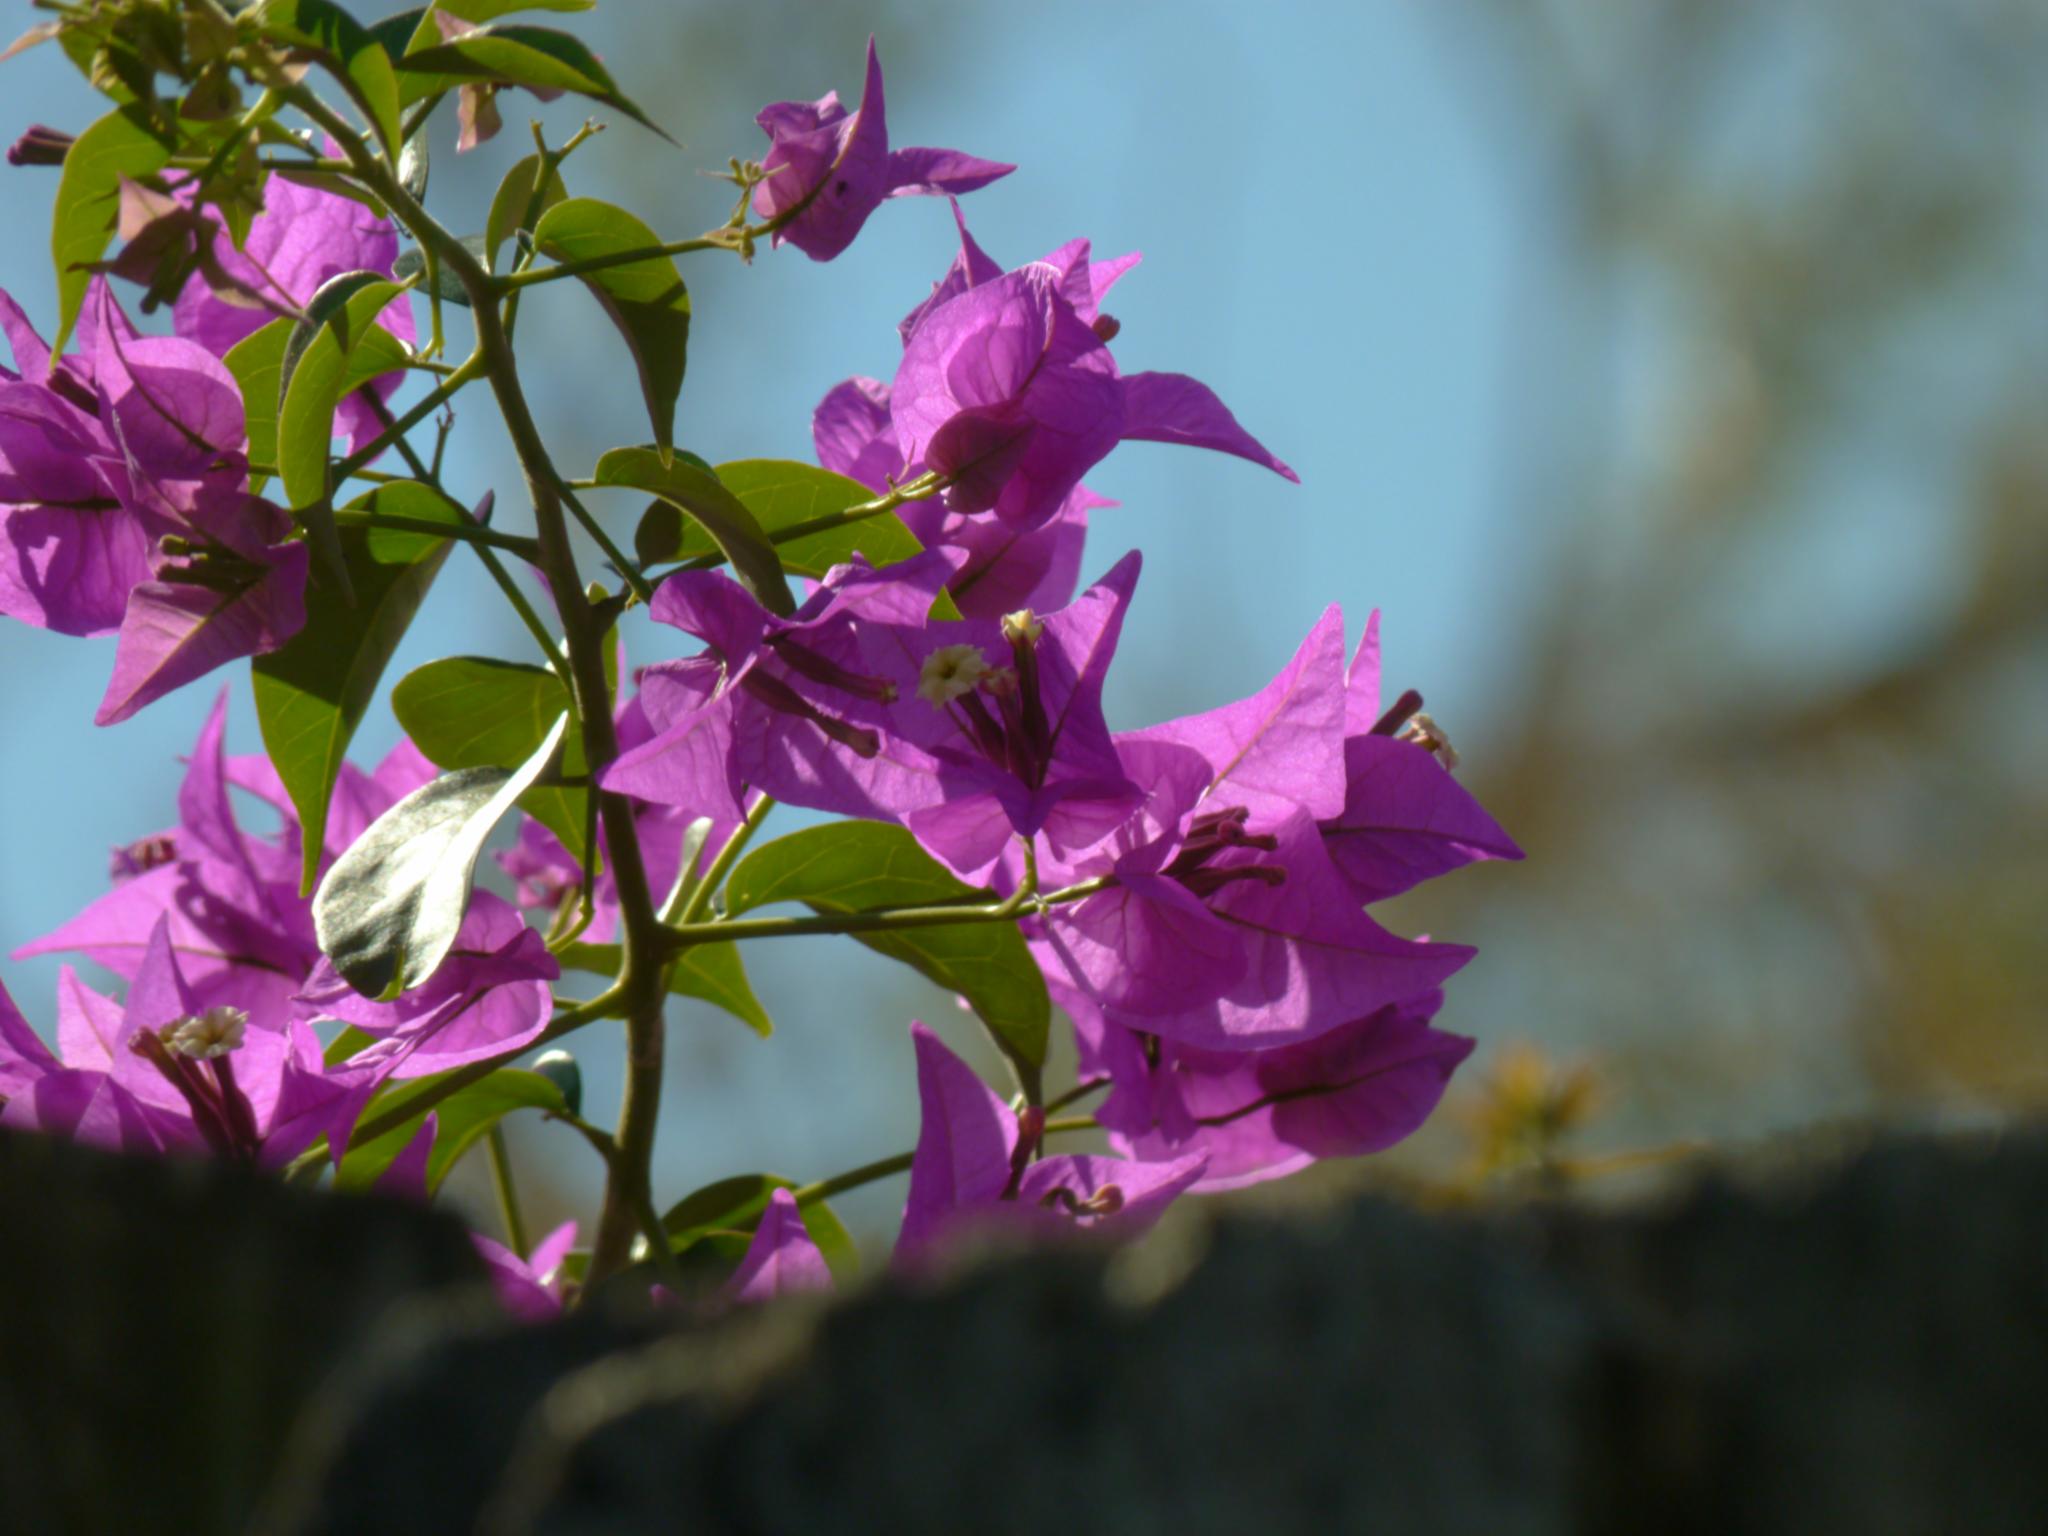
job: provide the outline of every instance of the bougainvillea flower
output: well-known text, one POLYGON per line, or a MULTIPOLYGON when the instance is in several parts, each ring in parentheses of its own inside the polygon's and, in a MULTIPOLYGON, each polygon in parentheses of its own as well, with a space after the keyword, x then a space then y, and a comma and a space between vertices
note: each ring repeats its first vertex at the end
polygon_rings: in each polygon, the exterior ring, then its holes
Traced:
POLYGON ((870 760, 847 766, 863 783, 867 805, 842 804, 831 808, 903 821, 931 851, 963 871, 978 869, 997 857, 1013 834, 1042 838, 1056 857, 1067 857, 1096 843, 1124 822, 1144 797, 1119 758, 1102 714, 1101 693, 1141 565, 1133 551, 1071 605, 1041 617, 1025 609, 996 620, 936 621, 921 625, 869 624, 860 633, 870 668, 896 682, 885 748, 870 760))
POLYGON ((510 1315, 521 1322, 543 1322, 561 1314, 566 1276, 564 1262, 575 1241, 578 1226, 572 1219, 538 1240, 529 1256, 522 1258, 509 1248, 480 1233, 471 1232, 472 1243, 485 1262, 495 1297, 510 1315))
POLYGON ((727 1283, 726 1292, 735 1302, 755 1303, 797 1293, 830 1291, 834 1285, 828 1264, 806 1229, 797 1202, 788 1189, 776 1189, 763 1212, 739 1267, 727 1283))
POLYGON ((1120 329, 1100 308, 1101 295, 1137 258, 1093 263, 1086 240, 1072 242, 1046 258, 998 276, 987 276, 988 259, 964 239, 963 253, 927 303, 906 319, 906 350, 892 387, 890 405, 897 443, 910 473, 934 471, 950 477, 945 504, 958 513, 993 511, 1006 521, 1029 526, 1054 516, 1086 472, 1123 440, 1149 440, 1210 448, 1245 458, 1296 481, 1295 473, 1241 427, 1211 389, 1187 376, 1155 373, 1122 376, 1106 342, 1120 329))
MULTIPOLYGON (((295 809, 270 763, 261 756, 230 758, 225 753, 225 690, 204 724, 179 793, 179 825, 116 850, 110 864, 113 888, 60 928, 16 951, 15 959, 50 953, 77 952, 126 979, 133 979, 154 925, 165 917, 183 975, 201 1007, 226 1004, 246 1010, 255 1029, 282 1030, 296 1011, 292 1001, 320 959, 307 900, 300 896, 301 837, 295 809), (278 811, 281 826, 273 837, 255 837, 240 829, 231 800, 231 787, 252 794, 278 811)), ((371 775, 344 763, 333 794, 321 864, 323 868, 384 810, 433 776, 435 770, 408 744, 401 744, 371 775)))
POLYGON ((1346 790, 1342 808, 1320 822, 1332 860, 1360 900, 1369 903, 1395 896, 1419 883, 1478 860, 1521 860, 1522 851, 1502 828, 1454 778, 1440 739, 1420 713, 1421 695, 1409 692, 1383 713, 1380 706, 1378 612, 1372 614, 1347 678, 1344 758, 1346 790))
POLYGON ((944 149, 912 148, 891 152, 888 146, 883 79, 873 38, 868 46, 863 104, 850 114, 833 91, 814 103, 784 102, 764 107, 756 119, 772 143, 761 164, 766 175, 753 192, 753 208, 758 219, 773 220, 800 209, 772 236, 776 244, 789 243, 821 262, 844 252, 885 197, 966 194, 1009 174, 1016 167, 944 149))
POLYGON ((114 674, 95 720, 107 725, 228 660, 275 649, 303 626, 307 553, 285 512, 247 493, 240 389, 219 360, 185 339, 139 336, 99 282, 81 315, 79 355, 56 361, 10 301, 0 308, 23 378, 0 381, 0 611, 65 633, 94 634, 120 629, 114 674))
MULTIPOLYGON (((260 301, 252 305, 205 283, 187 282, 172 309, 174 334, 219 357, 272 319, 299 314, 324 282, 349 271, 368 271, 390 276, 400 248, 395 224, 355 200, 274 175, 263 183, 264 210, 254 219, 240 251, 223 235, 213 243, 224 276, 260 301)), ((336 433, 354 446, 378 436, 382 426, 371 406, 352 396, 337 410, 336 433)), ((408 346, 417 339, 409 299, 401 295, 378 316, 378 324, 408 346)), ((371 384, 380 399, 388 399, 401 380, 393 373, 371 384)), ((200 214, 218 224, 218 212, 204 207, 200 214)))
POLYGON ((346 1082, 328 1073, 311 1029, 253 1030, 245 1011, 226 1004, 202 1007, 183 978, 171 943, 168 920, 158 919, 123 1004, 86 987, 67 966, 60 977, 58 1024, 61 1059, 29 1037, 29 1050, 0 1012, 0 1096, 8 1100, 0 1122, 132 1151, 190 1150, 266 1167, 278 1167, 310 1146, 347 1090, 346 1082))
POLYGON ((306 1017, 335 1019, 361 1030, 376 1041, 349 1059, 351 1066, 373 1072, 377 1079, 417 1077, 491 1057, 530 1042, 547 1024, 553 1007, 549 983, 561 970, 539 934, 525 924, 512 905, 489 891, 476 890, 449 955, 425 982, 387 1003, 357 994, 324 957, 315 967, 298 997, 306 1017))
POLYGON ((1468 948, 1401 940, 1367 917, 1325 851, 1316 818, 1341 812, 1345 791, 1342 746, 1346 714, 1341 616, 1333 610, 1320 621, 1286 669, 1265 690, 1238 704, 1115 738, 1125 766, 1149 791, 1141 811, 1083 858, 1046 860, 1044 878, 1061 882, 1113 874, 1114 885, 1082 901, 1050 910, 1033 936, 1050 975, 1062 977, 1113 1020, 1191 1046, 1232 1051, 1295 1043, 1429 991, 1471 958, 1468 948))
POLYGON ((910 1173, 910 1187, 896 1250, 898 1261, 916 1262, 937 1243, 964 1228, 993 1223, 1053 1234, 1100 1230, 1130 1237, 1150 1225, 1179 1194, 1196 1184, 1206 1165, 1205 1153, 1151 1164, 1085 1155, 1061 1155, 1035 1160, 1037 1134, 1026 1137, 1018 1115, 923 1024, 912 1024, 922 1122, 910 1173))
POLYGON ((873 759, 883 746, 880 728, 896 684, 865 667, 856 625, 920 624, 953 568, 941 552, 930 552, 878 572, 861 563, 834 568, 790 618, 773 615, 737 582, 718 571, 681 571, 663 581, 649 610, 654 618, 703 640, 709 649, 695 657, 648 666, 641 675, 639 700, 653 734, 621 755, 601 777, 606 789, 720 818, 731 813, 749 784, 792 803, 834 810, 842 800, 865 805, 859 789, 845 785, 841 760, 873 759))
POLYGON ((1443 995, 1435 990, 1293 1045, 1250 1051, 1216 1051, 1190 1047, 1108 1023, 1081 995, 1057 986, 1054 996, 1075 1021, 1083 1078, 1107 1077, 1112 1089, 1095 1116, 1110 1131, 1112 1147, 1127 1157, 1155 1162, 1202 1152, 1210 1159, 1196 1192, 1221 1191, 1284 1176, 1321 1159, 1367 1155, 1391 1147, 1421 1127, 1441 1099, 1453 1071, 1474 1049, 1474 1041, 1430 1027, 1443 995))
MULTIPOLYGON (((1024 607, 1042 611, 1066 606, 1075 595, 1091 510, 1117 505, 1077 485, 1050 520, 1033 528, 951 511, 934 497, 905 503, 896 513, 924 547, 956 549, 963 558, 947 587, 963 616, 990 619, 1024 607)), ((904 464, 889 417, 889 385, 857 376, 831 390, 813 413, 813 438, 819 465, 856 480, 881 494, 904 477, 904 464)))

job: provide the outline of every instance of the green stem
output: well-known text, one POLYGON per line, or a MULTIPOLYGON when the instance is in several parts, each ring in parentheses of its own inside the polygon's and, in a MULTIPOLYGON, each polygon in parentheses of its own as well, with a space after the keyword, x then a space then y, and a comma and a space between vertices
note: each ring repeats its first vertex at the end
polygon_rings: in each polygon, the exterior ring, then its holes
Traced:
POLYGON ((418 402, 396 418, 371 442, 337 463, 333 469, 336 482, 352 476, 403 438, 405 434, 438 409, 469 383, 483 376, 486 368, 480 351, 458 365, 418 402))
MULTIPOLYGON (((905 1152, 864 1165, 796 1189, 791 1195, 799 1206, 814 1204, 850 1190, 908 1171, 914 1159, 914 1152, 905 1152)), ((1046 1135, 1069 1133, 1097 1129, 1099 1124, 1091 1115, 1049 1119, 1043 1129, 1046 1135)))
POLYGON ((336 523, 342 526, 356 526, 422 534, 505 551, 530 562, 536 558, 538 544, 530 537, 501 532, 476 524, 459 526, 396 514, 374 512, 363 509, 346 509, 335 512, 336 523))
POLYGON ((493 1183, 509 1246, 518 1257, 524 1259, 530 1251, 527 1232, 519 1204, 512 1166, 501 1124, 494 1124, 487 1134, 486 1145, 493 1183))
POLYGON ((765 793, 757 798, 733 833, 676 911, 663 910, 662 919, 667 924, 695 924, 701 919, 709 904, 759 827, 777 803, 765 793))
MULTIPOLYGON (((882 497, 828 514, 767 532, 768 543, 779 545, 881 516, 911 502, 927 499, 942 492, 950 482, 935 472, 931 472, 894 489, 882 497)), ((712 569, 726 562, 723 552, 713 552, 677 566, 675 570, 695 570, 712 569)))
POLYGON ((991 922, 1008 922, 1043 908, 1085 899, 1114 883, 1108 875, 1075 884, 1038 898, 1021 891, 999 904, 909 907, 791 917, 736 918, 717 921, 679 921, 668 926, 667 937, 672 948, 683 948, 696 943, 765 938, 892 931, 991 922))
POLYGON ((495 280, 501 290, 510 293, 550 282, 579 277, 622 266, 709 249, 730 248, 725 241, 708 236, 693 239, 591 256, 544 267, 530 268, 501 276, 495 280))
POLYGON ((562 498, 576 518, 643 605, 651 603, 654 593, 636 563, 628 558, 611 539, 598 521, 564 484, 559 487, 562 498))

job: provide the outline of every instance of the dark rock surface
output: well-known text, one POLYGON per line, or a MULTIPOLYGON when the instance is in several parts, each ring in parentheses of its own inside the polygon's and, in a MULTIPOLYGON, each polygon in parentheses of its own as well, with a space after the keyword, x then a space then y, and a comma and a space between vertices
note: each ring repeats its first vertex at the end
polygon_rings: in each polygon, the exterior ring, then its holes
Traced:
POLYGON ((17 1505, 17 1476, 36 1498, 91 1497, 97 1480, 162 1476, 158 1458, 200 1456, 224 1518, 277 1447, 291 1388, 340 1355, 346 1365, 300 1416, 258 1528, 272 1532, 797 1533, 1208 1532, 1793 1533, 2035 1532, 2048 1522, 2048 1137, 1886 1143, 1845 1162, 1703 1179, 1685 1196, 1636 1214, 1549 1205, 1449 1218, 1371 1199, 1316 1219, 1222 1221, 1190 1250, 1000 1256, 923 1291, 880 1285, 828 1309, 786 1306, 718 1321, 584 1313, 550 1329, 514 1330, 482 1318, 441 1225, 420 1214, 107 1163, 65 1187, 85 1200, 120 1201, 130 1181, 171 1180, 186 1206, 151 1197, 160 1236, 127 1238, 120 1205, 102 1211, 107 1236, 45 1247, 21 1186, 24 1144, 0 1142, 0 1239, 7 1243, 0 1373, 0 1524, 9 1529, 236 1530, 218 1519, 101 1519, 114 1505, 17 1505), (98 1369, 95 1389, 52 1409, 23 1370, 98 1369), (22 1314, 62 1291, 62 1316, 35 1330, 77 1337, 18 1354, 22 1314), (422 1296, 362 1333, 374 1301, 410 1289, 422 1296), (256 1237, 228 1232, 220 1212, 262 1211, 256 1237), (106 1272, 66 1291, 56 1277, 96 1263, 106 1272), (314 1301, 293 1265, 327 1268, 314 1301), (154 1358, 139 1344, 168 1330, 178 1348, 154 1358))

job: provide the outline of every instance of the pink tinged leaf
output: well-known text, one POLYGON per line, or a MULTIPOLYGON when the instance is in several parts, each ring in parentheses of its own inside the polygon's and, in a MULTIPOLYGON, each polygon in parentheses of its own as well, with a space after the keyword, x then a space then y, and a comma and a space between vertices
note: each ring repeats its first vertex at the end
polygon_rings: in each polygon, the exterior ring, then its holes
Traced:
POLYGON ((970 410, 955 415, 933 435, 924 452, 925 467, 950 478, 945 504, 959 514, 986 512, 995 506, 1022 461, 1036 431, 1036 424, 1011 412, 970 410))
POLYGON ((882 493, 892 478, 900 478, 905 465, 889 417, 889 385, 867 377, 853 377, 834 387, 820 402, 812 417, 814 452, 820 465, 882 493))
POLYGON ((815 261, 831 260, 849 246, 886 192, 889 163, 883 78, 873 38, 869 40, 862 106, 849 117, 827 115, 839 105, 832 96, 818 102, 818 129, 802 132, 803 114, 766 108, 759 119, 777 142, 761 164, 771 175, 755 190, 755 212, 771 218, 809 198, 801 212, 774 234, 775 244, 792 243, 815 261), (800 129, 795 137, 784 139, 776 131, 783 123, 800 129))
POLYGON ((1077 1229, 1132 1238, 1153 1225, 1175 1198, 1197 1185, 1210 1159, 1204 1151, 1170 1161, 1142 1162, 1092 1155, 1064 1155, 1045 1158, 1031 1165, 1021 1178, 1016 1200, 1020 1207, 1042 1211, 1077 1229))
POLYGON ((1015 171, 1015 165, 987 160, 955 150, 929 147, 909 147, 889 154, 885 176, 888 197, 919 195, 962 195, 979 189, 1015 171))
POLYGON ((19 304, 4 289, 0 289, 0 334, 7 338, 18 374, 29 383, 40 384, 47 378, 52 360, 48 346, 38 333, 19 304))
POLYGON ((1429 1027, 1442 993, 1431 993, 1411 1004, 1390 1007, 1301 1044, 1253 1052, 1215 1052, 1168 1045, 1156 1073, 1157 1127, 1124 1128, 1112 1141, 1133 1156, 1155 1159, 1197 1149, 1209 1152, 1211 1164, 1197 1189, 1205 1192, 1233 1189, 1283 1176, 1321 1159, 1369 1155, 1393 1146, 1420 1128, 1439 1103, 1454 1069, 1472 1052, 1474 1041, 1429 1027))
POLYGON ((1122 436, 1127 440, 1143 440, 1207 448, 1250 460, 1298 484, 1299 476, 1243 429, 1213 391, 1198 381, 1183 375, 1147 372, 1123 377, 1125 418, 1122 436))
POLYGON ((1224 885, 1207 900, 1210 912, 1240 937, 1247 961, 1244 976, 1204 1006, 1146 1015, 1144 1028, 1187 1045, 1236 1051, 1298 1042, 1393 1004, 1430 992, 1471 959, 1473 951, 1465 946, 1401 940, 1361 912, 1322 847, 1319 833, 1307 816, 1298 814, 1277 831, 1278 852, 1227 853, 1212 862, 1215 869, 1258 863, 1280 867, 1286 877, 1277 884, 1248 878, 1224 885))
POLYGON ((97 1071, 58 1070, 37 1080, 22 1096, 9 1098, 0 1109, 0 1126, 31 1130, 130 1155, 154 1154, 165 1150, 168 1126, 111 1077, 97 1071))
POLYGON ((903 519, 920 541, 928 545, 940 543, 967 552, 967 562, 949 588, 964 616, 992 619, 1024 607, 1043 613, 1072 603, 1084 553, 1089 511, 1117 504, 1077 486, 1053 519, 1037 528, 1022 528, 994 519, 950 515, 928 503, 917 506, 935 515, 929 520, 908 515, 903 519))
POLYGON ((117 631, 131 590, 153 576, 153 542, 138 519, 118 507, 75 509, 49 505, 0 509, 0 611, 21 621, 66 635, 97 636, 117 631))
POLYGON ((239 385, 225 365, 202 347, 176 337, 124 337, 110 289, 101 288, 97 346, 88 353, 105 412, 111 412, 127 450, 145 470, 184 474, 206 467, 221 454, 240 450, 247 440, 239 385))
POLYGON ((0 983, 0 1102, 16 1097, 46 1074, 59 1069, 59 1063, 19 1010, 4 985, 0 983))
POLYGON ((899 334, 906 347, 928 314, 970 288, 997 280, 1003 275, 1003 269, 975 242, 968 229, 956 198, 951 205, 961 241, 961 248, 954 261, 926 299, 899 322, 899 334))
POLYGON ((372 1186, 376 1193, 424 1204, 429 1198, 427 1170, 438 1128, 438 1114, 429 1113, 415 1133, 372 1186))
POLYGON ((806 1229, 796 1201, 788 1189, 776 1189, 761 1216, 743 1260, 727 1284, 727 1292, 737 1303, 756 1303, 791 1294, 830 1290, 834 1287, 828 1265, 806 1229))
POLYGON ((499 1303, 514 1319, 525 1322, 544 1322, 561 1314, 561 1300, 532 1265, 501 1244, 479 1233, 471 1233, 471 1241, 486 1264, 490 1282, 499 1303))
POLYGON ((548 984, 561 970, 541 938, 506 900, 481 889, 472 894, 470 907, 447 958, 424 983, 387 1004, 362 997, 323 958, 301 991, 302 1016, 335 1018, 379 1038, 353 1060, 380 1078, 412 1078, 494 1056, 528 1043, 546 1027, 553 1006, 548 984))
POLYGON ((113 676, 94 719, 106 726, 124 720, 149 703, 229 661, 276 650, 305 623, 304 591, 309 560, 306 545, 297 542, 269 547, 263 554, 268 567, 253 583, 224 591, 185 582, 151 581, 133 590, 121 628, 113 676))
POLYGON ((124 1003, 126 1031, 153 1030, 195 1014, 198 1010, 192 994, 177 962, 171 941, 169 918, 160 916, 150 934, 124 1003))
POLYGON ((61 966, 57 995, 57 1035, 59 1048, 66 1066, 113 1071, 128 1035, 124 1008, 113 998, 101 994, 81 981, 72 965, 61 966))
POLYGON ((917 1066, 921 1127, 911 1166, 909 1191, 897 1248, 898 1257, 913 1256, 935 1238, 957 1212, 997 1201, 1007 1184, 1018 1135, 1017 1119, 1004 1101, 920 1022, 911 1027, 917 1066))
POLYGON ((1376 609, 1371 612, 1346 674, 1346 703, 1345 734, 1347 738, 1367 734, 1381 716, 1380 688, 1381 672, 1380 611, 1376 609))
POLYGON ((1048 915, 1045 946, 1059 961, 1074 986, 1107 1011, 1139 1021, 1201 1009, 1242 980, 1247 966, 1245 940, 1177 882, 1158 875, 1124 872, 1117 885, 1048 915))
POLYGON ((1417 744, 1392 737, 1367 734, 1352 737, 1344 743, 1348 786, 1342 813, 1324 825, 1325 843, 1331 858, 1362 902, 1388 899, 1424 881, 1479 860, 1520 860, 1524 853, 1433 754, 1417 744))
POLYGON ((1316 624, 1286 668, 1260 692, 1236 704, 1133 733, 1122 739, 1165 741, 1186 745, 1202 753, 1213 767, 1204 802, 1214 808, 1242 806, 1250 812, 1249 826, 1258 831, 1278 824, 1300 807, 1319 819, 1336 815, 1344 805, 1346 785, 1342 736, 1345 711, 1342 614, 1333 604, 1316 624))

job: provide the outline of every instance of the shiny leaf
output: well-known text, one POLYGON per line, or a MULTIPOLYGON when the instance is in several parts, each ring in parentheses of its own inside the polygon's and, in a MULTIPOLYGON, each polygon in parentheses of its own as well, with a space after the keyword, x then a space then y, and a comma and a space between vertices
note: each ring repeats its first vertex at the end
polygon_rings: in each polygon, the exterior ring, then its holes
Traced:
POLYGON ((312 912, 321 949, 351 986, 367 997, 388 1000, 428 978, 453 945, 467 907, 475 863, 491 830, 547 766, 569 723, 567 714, 559 718, 538 751, 515 771, 481 767, 444 775, 405 797, 372 824, 335 862, 315 893, 312 912))
MULTIPOLYGON (((731 915, 776 902, 801 901, 817 912, 838 913, 886 908, 995 900, 994 894, 968 886, 930 856, 904 827, 849 819, 795 832, 750 853, 733 871, 724 894, 731 915)), ((938 985, 964 996, 1028 1081, 1044 1066, 1051 1008, 1043 977, 1014 922, 984 922, 855 934, 862 944, 914 967, 938 985)))
MULTIPOLYGON (((307 586, 307 624, 282 649, 254 658, 253 675, 256 707, 265 747, 296 807, 303 830, 302 890, 311 893, 321 855, 331 794, 353 734, 372 701, 384 671, 451 548, 452 542, 429 535, 355 526, 338 531, 354 602, 332 580, 316 570, 307 586)), ((381 486, 348 505, 347 511, 390 514, 460 527, 466 520, 462 510, 441 493, 415 481, 381 486)))
POLYGON ((786 616, 796 608, 775 549, 748 508, 712 474, 679 457, 663 463, 661 454, 650 448, 622 448, 609 451, 600 458, 594 474, 598 484, 643 490, 671 503, 701 526, 731 564, 735 576, 769 610, 786 616))

